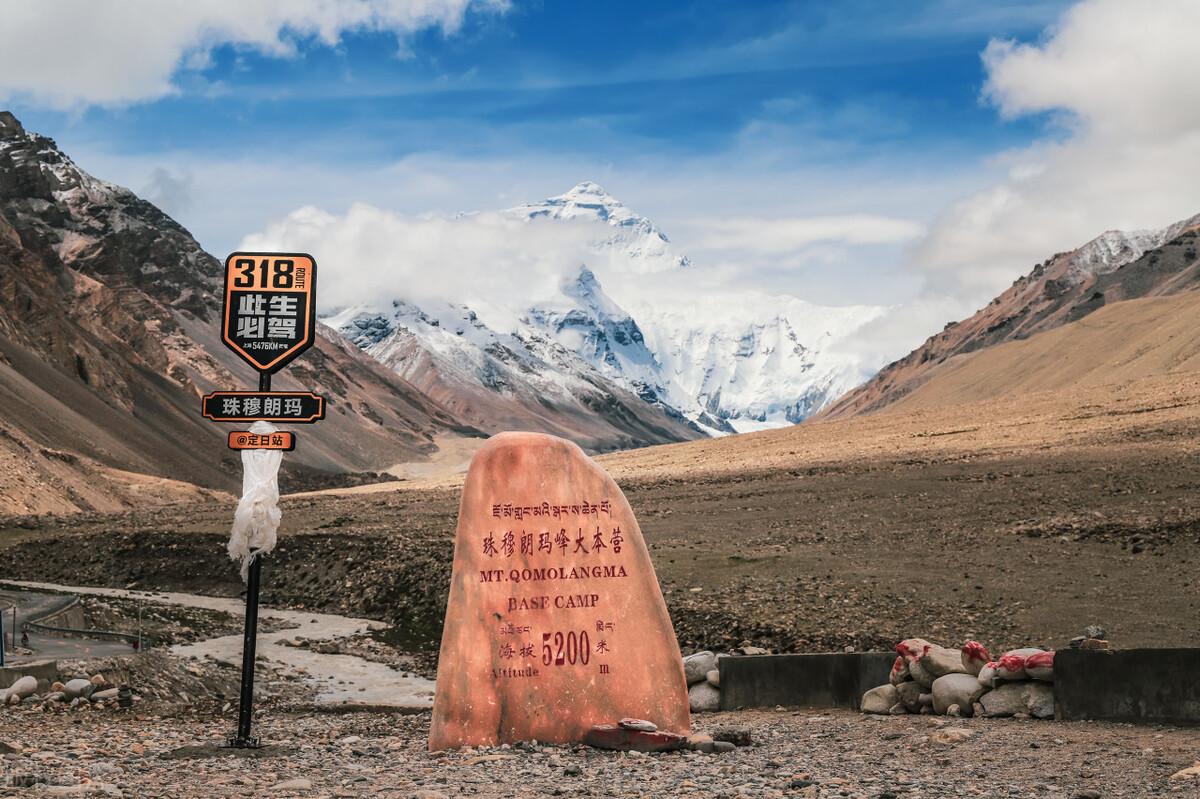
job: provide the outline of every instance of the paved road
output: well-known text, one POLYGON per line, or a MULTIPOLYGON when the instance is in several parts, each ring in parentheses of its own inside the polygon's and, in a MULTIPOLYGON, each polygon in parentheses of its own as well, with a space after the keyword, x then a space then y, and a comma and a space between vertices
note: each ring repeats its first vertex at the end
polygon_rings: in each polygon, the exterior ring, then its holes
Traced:
MULTIPOLYGON (((431 707, 435 686, 434 681, 413 675, 407 676, 385 664, 373 662, 349 655, 317 653, 309 649, 278 644, 299 634, 312 641, 332 640, 388 627, 381 622, 335 615, 260 607, 260 619, 277 622, 277 632, 259 632, 257 654, 284 671, 292 673, 311 689, 313 704, 383 706, 409 709, 431 707)), ((0 580, 6 586, 23 586, 35 591, 55 589, 78 594, 140 599, 144 601, 223 611, 240 616, 244 611, 243 600, 167 592, 141 592, 106 588, 67 586, 7 580, 0 580)), ((240 663, 242 647, 241 633, 172 647, 173 652, 180 655, 223 660, 232 663, 240 663)))
POLYGON ((35 652, 30 656, 16 656, 8 652, 12 642, 13 623, 12 606, 16 606, 17 640, 19 644, 21 626, 27 621, 38 620, 70 604, 77 597, 69 594, 55 594, 8 590, 0 590, 0 607, 7 608, 4 612, 4 622, 6 661, 13 663, 32 660, 104 657, 119 654, 130 654, 133 650, 128 643, 119 641, 56 637, 40 631, 29 630, 29 645, 35 652))

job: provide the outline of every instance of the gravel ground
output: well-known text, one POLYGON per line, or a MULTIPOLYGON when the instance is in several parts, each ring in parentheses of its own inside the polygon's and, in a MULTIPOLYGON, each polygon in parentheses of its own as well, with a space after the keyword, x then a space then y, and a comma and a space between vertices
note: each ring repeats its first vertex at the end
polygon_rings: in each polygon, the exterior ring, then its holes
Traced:
POLYGON ((119 715, 117 711, 53 713, 0 709, 0 739, 15 751, 3 755, 0 786, 42 776, 58 787, 6 788, 0 796, 103 795, 134 797, 387 797, 687 796, 822 797, 1095 797, 1200 796, 1200 778, 1172 779, 1172 774, 1191 765, 1200 753, 1200 730, 1098 723, 1064 723, 1021 720, 948 720, 925 717, 865 717, 852 712, 748 711, 703 715, 693 720, 696 731, 712 733, 730 726, 749 730, 755 743, 726 754, 679 752, 651 755, 612 753, 579 746, 525 746, 429 753, 425 749, 429 714, 262 714, 255 731, 273 746, 248 759, 214 748, 234 726, 233 715, 119 715))

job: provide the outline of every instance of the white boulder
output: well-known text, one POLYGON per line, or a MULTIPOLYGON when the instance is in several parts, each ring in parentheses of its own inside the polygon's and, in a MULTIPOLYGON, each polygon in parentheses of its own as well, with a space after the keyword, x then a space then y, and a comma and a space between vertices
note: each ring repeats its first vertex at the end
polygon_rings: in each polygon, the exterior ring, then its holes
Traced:
POLYGON ((934 681, 932 688, 934 710, 939 714, 946 714, 951 706, 957 706, 960 712, 969 715, 974 702, 982 696, 986 690, 974 675, 963 673, 946 674, 934 681))
POLYGON ((708 672, 717 668, 717 657, 712 651, 701 651, 683 658, 684 670, 687 683, 691 685, 705 680, 708 672))
POLYGON ((891 708, 899 703, 897 687, 889 683, 869 690, 863 695, 860 705, 860 710, 864 713, 889 715, 891 708))
POLYGON ((37 688, 37 681, 35 677, 26 675, 19 678, 8 688, 7 697, 10 699, 15 696, 19 701, 34 694, 37 688))
POLYGON ((688 691, 690 708, 691 712, 714 712, 720 709, 720 691, 709 684, 703 680, 691 686, 688 691))

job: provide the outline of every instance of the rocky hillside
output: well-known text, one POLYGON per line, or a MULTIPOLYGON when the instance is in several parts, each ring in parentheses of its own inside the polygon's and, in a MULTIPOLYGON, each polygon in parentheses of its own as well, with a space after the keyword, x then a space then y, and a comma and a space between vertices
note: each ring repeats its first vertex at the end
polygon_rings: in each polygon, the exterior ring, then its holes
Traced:
MULTIPOLYGON (((47 138, 28 132, 6 111, 0 119, 0 457, 8 465, 0 479, 0 511, 27 512, 116 509, 146 497, 194 496, 197 486, 234 489, 241 473, 223 442, 227 429, 201 420, 198 397, 210 389, 251 385, 255 376, 219 343, 215 329, 219 307, 215 294, 221 266, 180 225, 129 191, 95 179, 80 169, 47 138)), ((302 431, 289 476, 296 485, 319 473, 373 469, 430 452, 437 433, 479 434, 439 405, 368 358, 331 331, 276 387, 306 386, 331 396, 330 419, 302 431)))
POLYGON ((1200 264, 1196 258, 1200 219, 1198 215, 1156 231, 1109 231, 1075 250, 1057 254, 1021 278, 972 317, 947 326, 907 356, 883 369, 873 379, 842 397, 820 415, 826 419, 877 411, 903 398, 932 378, 942 365, 957 357, 1002 343, 1025 339, 1083 318, 1104 307, 1123 300, 1170 295, 1200 288, 1200 264))
MULTIPOLYGON (((128 190, 95 178, 78 167, 49 138, 27 131, 10 112, 0 112, 0 460, 8 466, 0 480, 0 513, 126 508, 142 497, 192 497, 200 487, 233 490, 240 484, 240 466, 225 445, 227 428, 200 419, 199 396, 213 389, 253 386, 257 376, 221 343, 217 331, 221 266, 182 226, 128 190)), ((501 384, 462 394, 454 380, 442 380, 437 362, 396 342, 390 362, 383 365, 335 330, 322 325, 316 346, 274 380, 276 390, 307 388, 328 395, 331 408, 324 422, 298 430, 298 450, 286 460, 285 480, 293 489, 327 484, 331 474, 383 469, 429 456, 443 437, 482 437, 506 428, 533 429, 564 435, 595 451, 694 438, 700 432, 590 371, 573 403, 557 404, 543 386, 516 395, 501 384)), ((509 358, 508 371, 496 370, 499 381, 513 384, 528 366, 509 358)), ((546 342, 547 358, 567 355, 546 342)), ((492 351, 498 364, 506 360, 502 345, 492 351)))

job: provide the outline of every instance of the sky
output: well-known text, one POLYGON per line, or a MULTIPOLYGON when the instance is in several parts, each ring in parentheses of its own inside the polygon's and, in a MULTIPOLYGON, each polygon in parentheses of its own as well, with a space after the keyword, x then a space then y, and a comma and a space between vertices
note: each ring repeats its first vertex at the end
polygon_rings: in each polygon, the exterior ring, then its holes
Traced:
MULTIPOLYGON (((831 305, 887 305, 893 311, 863 333, 861 348, 879 363, 897 357, 951 320, 966 316, 1035 264, 1111 228, 1160 227, 1200 211, 1200 49, 1200 4, 1193 0, 1044 2, 1033 0, 658 2, 519 0, 248 0, 93 2, 13 0, 0 27, 0 102, 32 129, 53 137, 87 171, 137 191, 175 216, 218 258, 286 222, 320 217, 324 226, 378 216, 383 230, 444 226, 461 212, 496 210, 560 193, 590 179, 657 223, 695 264, 694 289, 714 293, 748 287, 831 305)), ((443 271, 426 266, 411 279, 436 282, 443 271)), ((365 288, 376 262, 358 264, 365 288)), ((406 241, 396 241, 395 261, 404 261, 406 241)))

